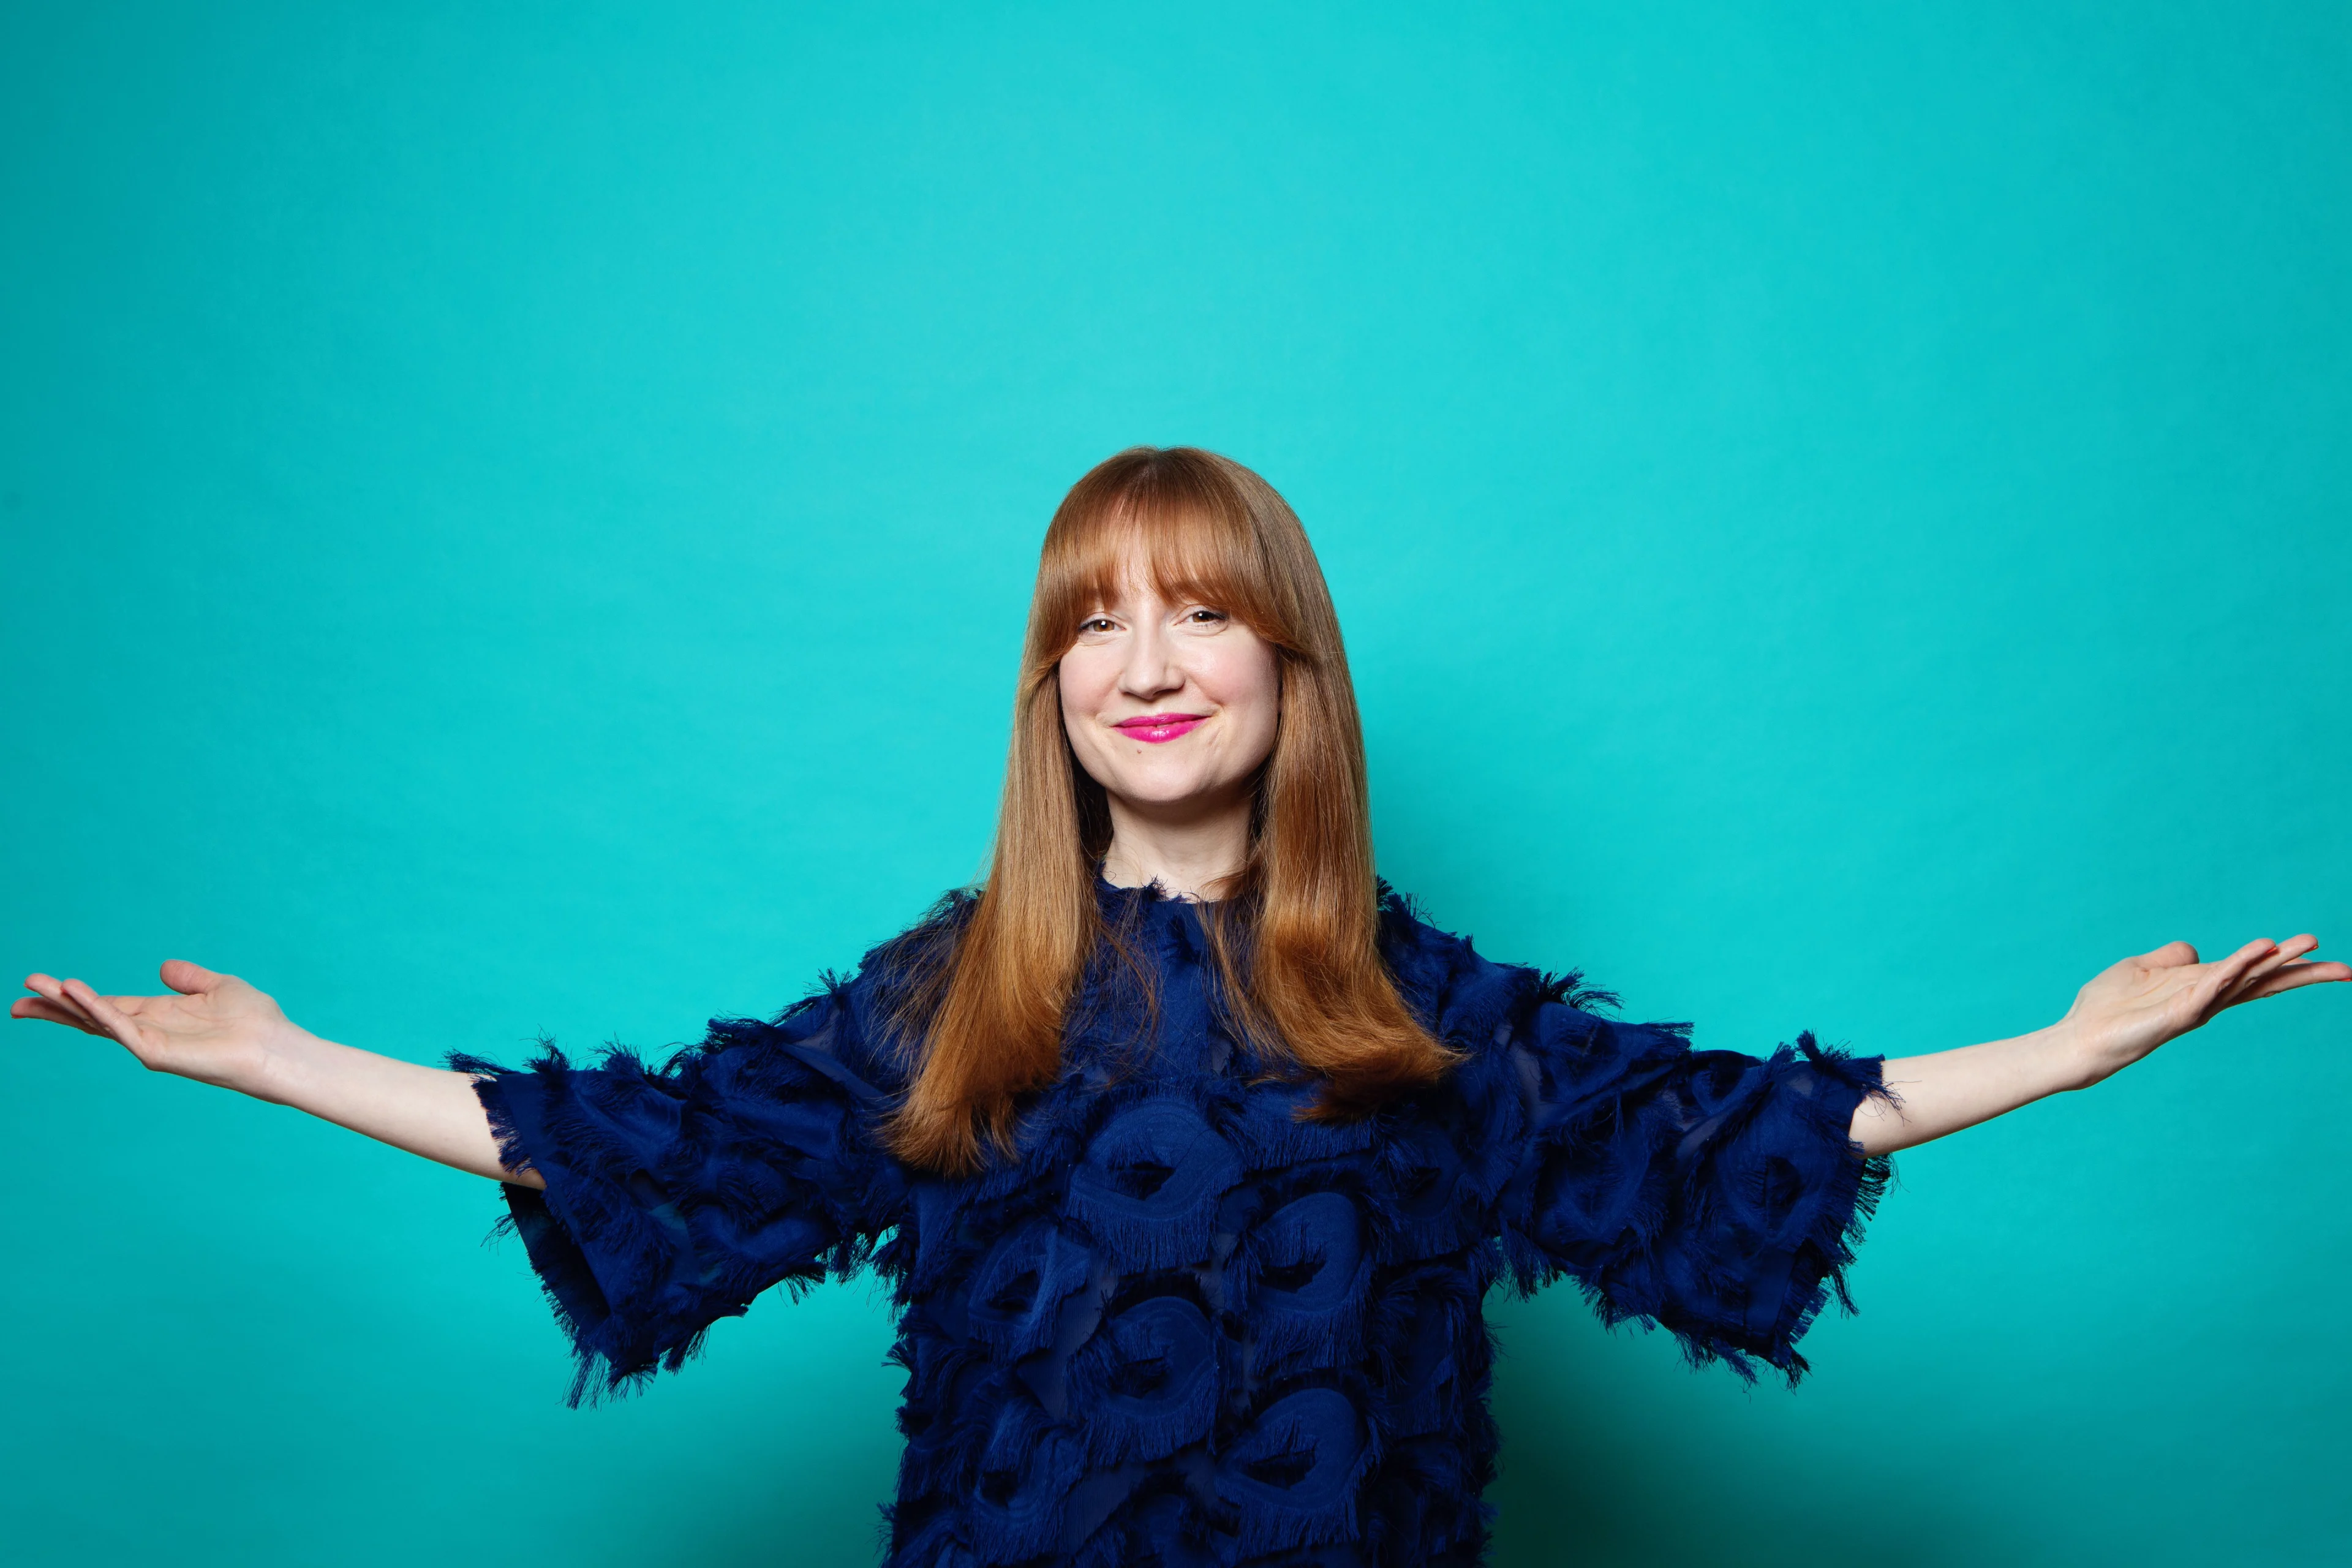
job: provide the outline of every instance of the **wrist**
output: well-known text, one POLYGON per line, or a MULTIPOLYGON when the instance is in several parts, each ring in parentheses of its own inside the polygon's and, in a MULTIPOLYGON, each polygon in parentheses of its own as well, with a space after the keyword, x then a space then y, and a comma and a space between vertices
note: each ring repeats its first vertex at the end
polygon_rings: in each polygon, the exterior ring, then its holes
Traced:
POLYGON ((326 1043, 289 1021, 281 1021, 257 1039, 251 1056, 237 1081, 228 1085, 254 1098, 272 1103, 301 1106, 303 1087, 312 1078, 318 1054, 326 1043))
POLYGON ((2058 1092, 2084 1089, 2093 1086, 2116 1070, 2115 1065, 2103 1063, 2093 1041, 2087 1038, 2076 1020, 2069 1016, 2036 1033, 2055 1079, 2052 1091, 2058 1092))

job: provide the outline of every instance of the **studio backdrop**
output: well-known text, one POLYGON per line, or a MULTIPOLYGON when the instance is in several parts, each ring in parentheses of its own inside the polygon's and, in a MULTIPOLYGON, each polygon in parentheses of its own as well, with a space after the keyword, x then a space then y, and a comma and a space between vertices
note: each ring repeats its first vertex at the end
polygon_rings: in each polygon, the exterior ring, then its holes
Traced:
MULTIPOLYGON (((1916 1054, 2040 1026, 2095 969, 2177 936, 2212 949, 2308 930, 2351 948, 2352 15, 2337 5, 13 5, 0 18, 0 676, 8 723, 0 964, 139 990, 174 955, 247 975, 320 1035, 417 1059, 693 1040, 711 1016, 772 1015, 982 866, 1036 542, 1064 488, 1123 445, 1193 442, 1255 466, 1297 506, 1334 584, 1365 706, 1382 873, 1493 957, 1583 969, 1639 1018, 1695 1020, 1698 1044, 1762 1053, 1806 1028, 1862 1053, 1916 1054)), ((23 1565, 492 1563, 665 1568, 870 1562, 897 1457, 887 1301, 866 1284, 768 1297, 638 1397, 569 1411, 566 1350, 486 1182, 137 1065, 105 1042, 23 1022, 5 1029, 0 1555, 23 1565)), ((1496 1307, 1500 1565, 2328 1563, 2351 1553, 2352 1007, 2326 990, 2231 1015, 2121 1079, 1905 1155, 1852 1278, 1861 1313, 1820 1323, 1799 1390, 1683 1368, 1667 1336, 1601 1331, 1571 1289, 1496 1307)))

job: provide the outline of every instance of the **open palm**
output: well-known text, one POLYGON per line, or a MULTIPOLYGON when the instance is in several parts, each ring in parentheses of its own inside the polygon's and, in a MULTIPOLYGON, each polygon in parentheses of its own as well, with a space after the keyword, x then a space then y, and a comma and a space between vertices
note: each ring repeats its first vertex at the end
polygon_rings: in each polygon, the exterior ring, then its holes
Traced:
POLYGON ((248 1089, 256 1082, 270 1040, 293 1027, 273 999, 243 980, 174 959, 163 964, 159 975, 171 993, 163 995, 102 995, 81 981, 33 973, 24 983, 36 994, 16 999, 10 1009, 13 1017, 44 1019, 117 1040, 148 1068, 225 1087, 248 1089))
POLYGON ((2317 938, 2305 933, 2282 943, 2258 939, 2216 963, 2200 963, 2195 947, 2179 941, 2116 963, 2084 985, 2063 1022, 2075 1033, 2095 1081, 2137 1060, 2169 1039, 2198 1027, 2227 1007, 2317 983, 2352 980, 2352 967, 2341 963, 2313 963, 2304 957, 2317 947, 2317 938))

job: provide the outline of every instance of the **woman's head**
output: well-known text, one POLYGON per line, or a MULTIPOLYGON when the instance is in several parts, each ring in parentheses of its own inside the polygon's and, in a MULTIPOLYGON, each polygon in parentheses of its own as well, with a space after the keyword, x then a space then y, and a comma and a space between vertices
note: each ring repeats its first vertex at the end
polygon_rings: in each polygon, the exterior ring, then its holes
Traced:
POLYGON ((1113 456, 1080 479, 1056 510, 1043 546, 1016 699, 1013 741, 991 871, 927 1018, 917 1079, 891 1131, 899 1154, 927 1167, 962 1171, 978 1163, 982 1137, 1009 1148, 1017 1097, 1058 1075, 1062 1017, 1075 982, 1105 938, 1095 884, 1119 816, 1168 819, 1247 805, 1249 833, 1244 861, 1220 889, 1248 927, 1246 968, 1236 967, 1224 906, 1210 924, 1232 1012, 1265 1056, 1287 1058, 1327 1080, 1317 1116, 1360 1114, 1397 1090, 1433 1079, 1451 1058, 1407 1012, 1381 963, 1361 733, 1335 610, 1306 533, 1284 500, 1251 469, 1202 449, 1135 447, 1113 456))
POLYGON ((1336 617, 1313 552, 1296 517, 1268 484, 1235 462, 1193 448, 1134 448, 1113 457, 1081 479, 1057 510, 1042 547, 1020 694, 1027 736, 1050 763, 1054 714, 1078 770, 1070 782, 1081 811, 1081 846, 1091 860, 1109 848, 1108 833, 1124 822, 1183 823, 1226 813, 1258 795, 1263 768, 1287 733, 1291 751, 1361 752, 1336 617), (1344 709, 1331 709, 1329 670, 1338 670, 1344 709))

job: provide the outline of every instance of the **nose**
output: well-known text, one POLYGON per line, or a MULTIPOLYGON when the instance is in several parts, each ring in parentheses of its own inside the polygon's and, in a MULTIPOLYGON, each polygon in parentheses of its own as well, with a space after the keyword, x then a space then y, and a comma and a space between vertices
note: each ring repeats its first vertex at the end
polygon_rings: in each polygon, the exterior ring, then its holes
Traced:
POLYGON ((1150 701, 1184 686, 1186 678, 1176 660, 1168 630, 1153 617, 1136 627, 1120 674, 1120 692, 1137 700, 1150 701))

